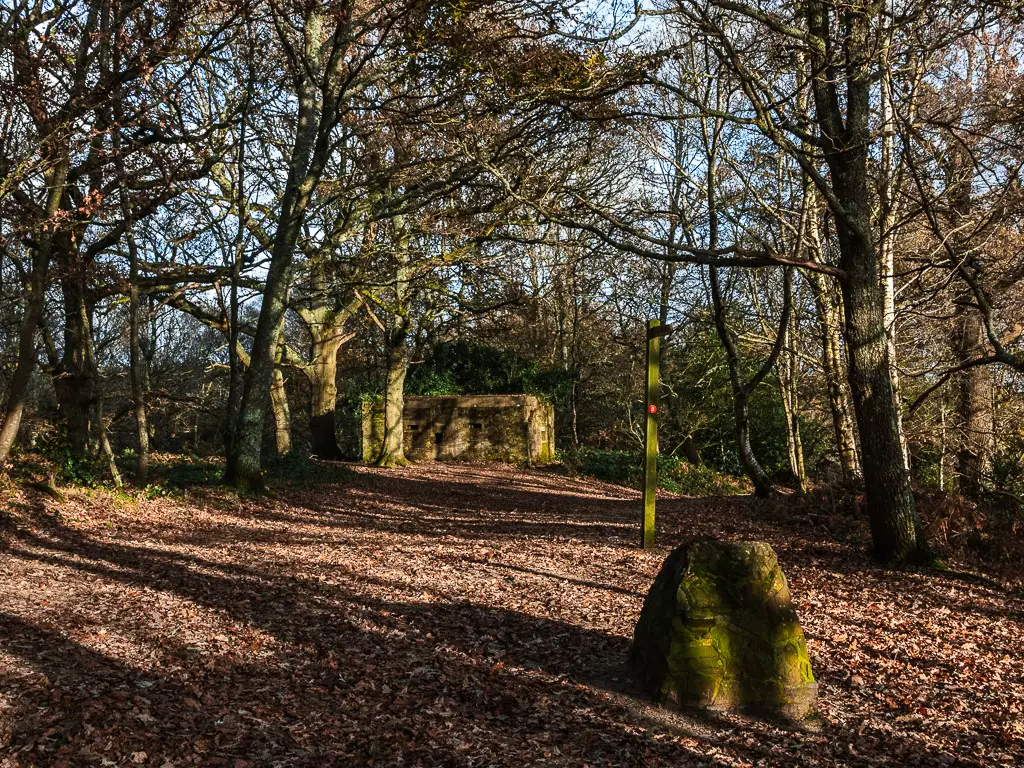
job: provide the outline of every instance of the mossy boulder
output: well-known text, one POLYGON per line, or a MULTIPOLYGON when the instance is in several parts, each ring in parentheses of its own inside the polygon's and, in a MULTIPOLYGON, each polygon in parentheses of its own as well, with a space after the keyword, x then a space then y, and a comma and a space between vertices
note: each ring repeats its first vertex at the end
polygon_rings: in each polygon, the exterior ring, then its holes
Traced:
POLYGON ((791 600, 789 589, 773 549, 763 542, 725 542, 697 538, 676 548, 667 558, 647 596, 635 630, 629 661, 634 677, 647 693, 663 704, 678 708, 693 707, 715 710, 749 710, 777 716, 812 728, 817 720, 815 709, 817 689, 808 657, 805 639, 791 600))

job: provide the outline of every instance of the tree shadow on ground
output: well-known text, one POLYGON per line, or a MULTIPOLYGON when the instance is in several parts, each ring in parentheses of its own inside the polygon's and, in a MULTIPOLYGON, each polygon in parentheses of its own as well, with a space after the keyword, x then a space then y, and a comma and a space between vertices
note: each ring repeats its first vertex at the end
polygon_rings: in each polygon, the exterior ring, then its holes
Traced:
MULTIPOLYGON (((144 545, 98 539, 56 526, 46 533, 23 531, 6 547, 6 559, 59 570, 64 576, 176 597, 242 627, 253 627, 271 639, 261 651, 238 646, 227 636, 217 653, 128 623, 117 628, 131 644, 151 648, 150 655, 100 653, 83 645, 92 635, 38 626, 10 613, 0 616, 0 648, 31 671, 11 674, 7 688, 20 694, 6 744, 29 765, 87 765, 106 759, 123 765, 142 752, 157 766, 163 758, 187 765, 230 765, 237 759, 260 765, 535 765, 723 765, 769 759, 772 765, 799 765, 802 736, 781 734, 764 725, 747 725, 750 739, 733 739, 736 720, 700 721, 661 712, 631 696, 619 677, 629 640, 579 625, 470 601, 435 590, 427 600, 405 583, 347 570, 336 584, 281 574, 270 564, 228 562, 144 545)), ((883 746, 909 766, 925 762, 919 744, 894 737, 883 746)), ((862 760, 844 751, 858 736, 837 729, 836 765, 874 765, 876 755, 862 760)))
MULTIPOLYGON (((470 540, 533 538, 559 539, 634 549, 641 511, 639 493, 610 486, 599 495, 592 486, 558 475, 521 475, 460 468, 457 474, 431 474, 428 465, 423 474, 411 475, 402 470, 378 470, 361 473, 331 494, 331 487, 292 491, 283 506, 277 499, 259 501, 233 513, 271 523, 301 524, 354 531, 385 531, 402 535, 470 540)), ((779 550, 802 548, 805 552, 834 560, 837 549, 844 550, 827 527, 808 525, 805 519, 780 514, 776 508, 754 497, 692 498, 670 497, 659 502, 659 543, 667 548, 694 535, 769 539, 779 550)), ((850 563, 871 565, 866 553, 856 552, 850 563)))

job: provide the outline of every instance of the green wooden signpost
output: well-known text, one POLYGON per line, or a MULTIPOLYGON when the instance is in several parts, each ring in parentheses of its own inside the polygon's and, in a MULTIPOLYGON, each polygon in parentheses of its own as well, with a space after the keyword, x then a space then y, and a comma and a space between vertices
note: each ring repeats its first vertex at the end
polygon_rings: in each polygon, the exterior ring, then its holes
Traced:
POLYGON ((647 341, 646 353, 647 367, 645 408, 646 412, 646 428, 645 433, 643 511, 641 545, 645 549, 653 548, 655 541, 655 507, 657 486, 658 426, 658 413, 660 394, 660 370, 661 338, 671 333, 671 325, 662 325, 658 319, 648 320, 646 337, 647 341))

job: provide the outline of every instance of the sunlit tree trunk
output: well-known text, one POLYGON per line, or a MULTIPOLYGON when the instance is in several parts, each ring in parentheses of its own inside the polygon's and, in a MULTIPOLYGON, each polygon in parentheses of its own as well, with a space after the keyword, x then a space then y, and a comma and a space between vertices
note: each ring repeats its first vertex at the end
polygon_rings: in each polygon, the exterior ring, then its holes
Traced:
POLYGON ((311 450, 317 456, 328 459, 340 458, 340 449, 337 442, 336 421, 337 397, 337 356, 343 341, 341 329, 332 322, 326 322, 311 333, 313 337, 311 363, 305 370, 311 388, 310 415, 311 450))
POLYGON ((897 189, 898 178, 895 145, 896 130, 893 111, 892 76, 888 58, 888 45, 884 45, 881 51, 881 67, 880 98, 882 129, 881 152, 881 168, 879 179, 881 204, 878 246, 882 264, 882 275, 887 354, 893 393, 896 404, 897 427, 901 443, 904 463, 909 473, 910 461, 909 447, 903 423, 902 399, 900 393, 900 376, 898 367, 896 294, 895 229, 899 212, 897 189))
POLYGON ((384 399, 384 433, 381 450, 375 465, 390 467, 408 463, 404 453, 404 387, 409 361, 408 341, 411 328, 411 290, 408 242, 401 217, 396 217, 395 229, 399 244, 395 254, 397 259, 394 288, 394 305, 390 328, 387 335, 387 352, 388 358, 384 399))
POLYGON ((271 405, 275 428, 275 444, 277 455, 283 456, 291 452, 292 447, 291 438, 290 412, 286 388, 286 383, 280 363, 282 357, 281 344, 276 352, 271 391, 271 405))
POLYGON ((824 279, 816 275, 809 275, 814 292, 820 330, 822 367, 826 385, 827 395, 835 442, 843 477, 846 482, 852 482, 860 476, 860 471, 855 432, 851 421, 847 391, 847 376, 840 344, 841 328, 841 312, 837 306, 838 298, 833 296, 833 292, 824 279))
POLYGON ((304 322, 311 337, 310 361, 301 367, 310 385, 310 432, 312 453, 320 458, 336 459, 341 457, 341 451, 338 445, 336 420, 337 402, 337 359, 340 348, 352 336, 344 330, 361 302, 356 298, 347 305, 337 306, 325 304, 321 297, 331 289, 325 280, 315 279, 313 289, 314 299, 311 306, 297 309, 298 314, 304 322))
POLYGON ((794 315, 787 331, 785 346, 778 367, 780 395, 786 419, 787 450, 791 473, 797 484, 798 491, 803 492, 805 485, 805 471, 803 447, 799 421, 799 394, 797 345, 796 320, 794 315))

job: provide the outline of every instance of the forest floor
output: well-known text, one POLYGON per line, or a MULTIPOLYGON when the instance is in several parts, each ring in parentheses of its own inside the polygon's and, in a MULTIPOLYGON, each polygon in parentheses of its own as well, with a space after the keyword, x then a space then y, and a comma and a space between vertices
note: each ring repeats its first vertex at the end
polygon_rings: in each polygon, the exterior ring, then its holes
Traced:
POLYGON ((666 498, 659 506, 660 551, 637 551, 637 492, 550 472, 465 464, 428 464, 394 471, 336 464, 336 481, 278 490, 271 496, 244 500, 220 489, 193 490, 181 497, 138 500, 104 491, 69 490, 62 502, 35 491, 11 492, 0 534, 0 766, 533 766, 874 766, 878 765, 991 766, 1024 764, 1024 591, 1019 583, 954 568, 944 572, 885 571, 870 563, 863 526, 745 498, 702 499, 666 498), (786 731, 754 719, 673 715, 647 703, 626 682, 623 663, 643 598, 669 547, 694 533, 766 540, 778 550, 805 629, 825 724, 818 734, 786 731))

